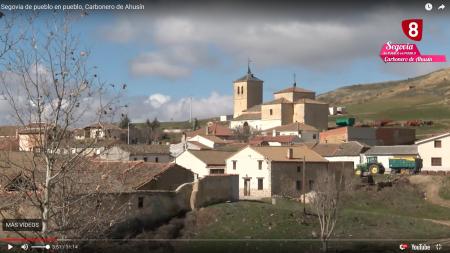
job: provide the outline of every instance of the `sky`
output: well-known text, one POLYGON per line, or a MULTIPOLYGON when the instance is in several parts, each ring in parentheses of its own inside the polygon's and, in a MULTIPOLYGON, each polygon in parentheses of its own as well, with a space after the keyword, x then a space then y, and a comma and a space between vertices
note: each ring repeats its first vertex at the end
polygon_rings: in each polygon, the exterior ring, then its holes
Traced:
MULTIPOLYGON (((394 4, 390 1, 381 1, 376 4, 359 4, 355 1, 343 2, 339 5, 325 1, 321 5, 290 2, 271 3, 263 1, 242 3, 202 1, 196 4, 184 4, 179 1, 153 1, 143 3, 146 10, 124 11, 92 11, 74 24, 74 33, 78 35, 83 46, 90 50, 89 63, 98 67, 98 75, 109 82, 126 83, 128 87, 124 100, 128 105, 128 114, 133 122, 141 122, 156 117, 162 121, 185 120, 189 119, 189 103, 192 96, 193 117, 206 118, 232 113, 232 82, 246 73, 249 58, 252 73, 264 81, 264 101, 271 100, 273 92, 292 85, 294 72, 298 86, 315 91, 319 94, 347 85, 405 79, 443 68, 450 67, 449 63, 384 63, 378 55, 383 44, 388 41, 400 43, 414 43, 402 33, 401 20, 412 18, 424 18, 424 33, 422 41, 416 43, 423 54, 444 54, 450 57, 450 9, 438 11, 436 1, 434 10, 429 12, 424 9, 424 1, 410 2, 407 6, 394 4)), ((8 118, 0 116, 0 123, 7 123, 8 118)), ((0 111, 6 106, 0 103, 0 111)))

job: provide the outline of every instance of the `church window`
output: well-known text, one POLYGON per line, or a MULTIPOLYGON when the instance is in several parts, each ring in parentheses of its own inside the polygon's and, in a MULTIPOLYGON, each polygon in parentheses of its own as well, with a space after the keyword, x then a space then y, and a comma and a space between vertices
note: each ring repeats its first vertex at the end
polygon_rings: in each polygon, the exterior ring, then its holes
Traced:
POLYGON ((240 92, 240 87, 237 87, 237 93, 239 96, 240 92))
POLYGON ((241 94, 244 94, 244 87, 241 87, 241 94))

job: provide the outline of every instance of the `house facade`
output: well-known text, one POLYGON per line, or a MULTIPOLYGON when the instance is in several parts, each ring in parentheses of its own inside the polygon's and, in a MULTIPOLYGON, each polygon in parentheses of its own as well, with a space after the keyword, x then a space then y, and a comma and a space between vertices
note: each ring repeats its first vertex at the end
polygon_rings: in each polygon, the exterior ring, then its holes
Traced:
POLYGON ((233 152, 222 151, 212 150, 186 150, 180 155, 175 159, 175 163, 179 165, 192 171, 197 179, 202 178, 208 175, 219 174, 225 174, 225 160, 233 154, 233 152))
POLYGON ((422 171, 450 171, 450 132, 418 141, 415 143, 417 146, 418 152, 423 160, 423 166, 422 171))

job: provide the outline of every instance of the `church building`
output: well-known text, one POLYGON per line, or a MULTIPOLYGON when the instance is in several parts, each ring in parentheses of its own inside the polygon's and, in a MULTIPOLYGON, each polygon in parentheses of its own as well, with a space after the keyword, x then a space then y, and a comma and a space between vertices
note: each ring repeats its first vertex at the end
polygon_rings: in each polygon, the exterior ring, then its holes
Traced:
POLYGON ((233 82, 234 112, 230 125, 231 128, 247 126, 254 130, 264 130, 279 126, 298 122, 312 126, 320 130, 326 130, 328 126, 328 104, 315 99, 315 92, 297 87, 295 80, 292 86, 274 93, 274 99, 263 104, 263 81, 253 75, 249 67, 246 75, 238 79, 233 82))

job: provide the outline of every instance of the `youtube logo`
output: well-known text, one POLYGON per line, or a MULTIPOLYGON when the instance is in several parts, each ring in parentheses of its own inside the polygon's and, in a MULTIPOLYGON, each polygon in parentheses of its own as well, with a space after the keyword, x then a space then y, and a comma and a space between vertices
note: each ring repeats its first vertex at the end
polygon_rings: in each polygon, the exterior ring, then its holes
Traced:
POLYGON ((405 243, 403 243, 399 245, 399 249, 403 251, 404 250, 408 249, 409 247, 409 245, 405 243))

